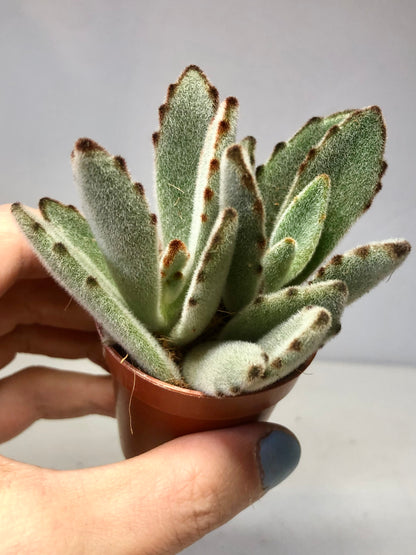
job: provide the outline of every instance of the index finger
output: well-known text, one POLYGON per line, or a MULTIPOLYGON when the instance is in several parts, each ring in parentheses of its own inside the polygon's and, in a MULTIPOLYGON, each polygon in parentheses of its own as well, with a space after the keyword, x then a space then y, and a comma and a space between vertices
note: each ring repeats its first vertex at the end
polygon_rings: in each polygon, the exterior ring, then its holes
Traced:
POLYGON ((0 265, 0 297, 18 280, 24 278, 32 278, 34 279, 47 277, 48 273, 42 265, 28 242, 19 228, 10 210, 10 204, 0 205, 0 259, 2 262, 0 265))

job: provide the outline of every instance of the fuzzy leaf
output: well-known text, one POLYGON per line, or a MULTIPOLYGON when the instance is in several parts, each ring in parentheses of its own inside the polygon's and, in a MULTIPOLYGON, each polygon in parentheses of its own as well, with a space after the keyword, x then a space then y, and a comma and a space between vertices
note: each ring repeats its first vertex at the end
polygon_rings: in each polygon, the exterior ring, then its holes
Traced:
POLYGON ((293 286, 282 289, 275 293, 260 296, 231 319, 222 330, 220 338, 224 340, 238 339, 256 341, 275 327, 283 322, 305 306, 312 305, 322 306, 332 314, 332 326, 330 330, 331 336, 340 330, 340 318, 347 300, 348 292, 347 285, 343 281, 335 280, 304 286, 293 286))
POLYGON ((191 231, 189 242, 189 249, 196 264, 206 244, 219 212, 220 162, 222 154, 225 148, 235 142, 237 120, 238 116, 238 102, 236 98, 230 97, 223 101, 219 107, 214 119, 210 123, 199 161, 194 200, 191 231))
POLYGON ((162 256, 160 264, 161 284, 161 312, 178 297, 184 286, 184 276, 183 272, 190 257, 190 255, 185 245, 182 241, 175 239, 170 242, 162 256))
POLYGON ((246 137, 240 141, 240 144, 243 148, 247 154, 250 165, 253 172, 254 174, 255 168, 255 159, 256 139, 252 136, 248 136, 246 137))
POLYGON ((339 125, 332 127, 318 146, 311 150, 299 170, 285 204, 282 208, 283 211, 289 202, 304 189, 309 182, 317 175, 324 173, 329 175, 331 182, 331 191, 326 218, 319 243, 312 258, 300 275, 296 279, 296 283, 300 283, 313 272, 360 215, 370 206, 375 195, 380 189, 380 178, 386 166, 383 160, 385 137, 385 128, 380 109, 374 106, 363 110, 356 111, 339 125))
POLYGON ((262 388, 262 377, 265 373, 267 357, 261 348, 254 343, 239 341, 232 341, 228 342, 211 342, 203 343, 193 348, 186 356, 183 367, 183 375, 186 381, 193 388, 212 396, 235 395, 248 391, 255 384, 259 384, 258 388, 262 388))
POLYGON ((331 327, 332 321, 331 312, 321 307, 308 305, 269 332, 258 341, 258 345, 269 355, 269 362, 264 385, 269 385, 286 376, 297 368, 322 346, 331 327))
POLYGON ((329 197, 330 197, 330 181, 327 175, 323 174, 318 176, 298 195, 294 197, 292 201, 283 214, 272 233, 269 244, 273 245, 286 237, 292 237, 296 242, 295 257, 285 277, 285 282, 287 283, 299 274, 310 260, 319 242, 325 220, 329 197))
POLYGON ((101 324, 110 336, 124 348, 140 366, 151 375, 169 382, 177 382, 180 378, 179 370, 169 358, 157 341, 145 327, 132 314, 123 300, 114 294, 113 288, 105 276, 84 253, 68 240, 68 236, 50 222, 44 220, 19 204, 13 204, 12 211, 21 228, 48 270, 75 299, 90 312, 97 322, 101 324))
POLYGON ((162 326, 159 310, 159 295, 160 291, 157 228, 155 215, 150 213, 141 185, 132 183, 124 162, 121 158, 112 156, 96 143, 88 139, 78 139, 72 154, 72 161, 74 176, 80 189, 84 211, 98 244, 106 259, 113 277, 132 312, 153 331, 162 326))
POLYGON ((296 251, 296 241, 290 237, 286 237, 275 244, 267 251, 263 261, 264 269, 264 289, 266 293, 277 291, 287 281, 286 278, 290 267, 294 259, 296 251))
MULTIPOLYGON (((289 191, 299 167, 312 147, 318 144, 326 133, 332 126, 339 124, 353 112, 350 110, 333 114, 325 118, 319 117, 311 118, 289 141, 278 143, 275 147, 272 154, 266 164, 258 167, 256 175, 265 206, 266 214, 266 234, 270 235, 275 224, 276 217, 289 191)), ((314 175, 326 172, 322 171, 314 175)))
POLYGON ((233 145, 226 150, 223 156, 221 164, 221 177, 220 204, 221 210, 231 206, 237 211, 239 218, 239 226, 234 254, 225 288, 223 297, 225 305, 229 311, 237 311, 251 301, 257 293, 261 282, 262 274, 262 267, 261 263, 266 243, 264 228, 264 211, 261 197, 244 150, 240 145, 233 145))
POLYGON ((405 260, 411 249, 410 244, 405 240, 396 239, 383 242, 376 242, 366 245, 357 247, 341 255, 335 255, 328 264, 322 267, 317 273, 312 283, 316 283, 325 280, 341 279, 347 284, 349 292, 348 300, 348 304, 354 301, 374 287, 381 281, 390 275, 405 260))
POLYGON ((174 239, 179 239, 188 244, 192 214, 195 185, 200 154, 203 147, 209 123, 214 116, 218 105, 218 94, 215 88, 211 85, 202 71, 197 66, 188 66, 181 75, 176 84, 169 86, 166 102, 159 108, 160 122, 160 131, 153 136, 155 149, 155 171, 158 202, 164 246, 174 239))
POLYGON ((176 344, 180 345, 191 342, 202 333, 214 315, 220 302, 224 284, 227 276, 234 249, 238 225, 238 219, 236 211, 231 208, 226 208, 218 217, 217 222, 213 229, 193 275, 185 300, 180 318, 170 333, 170 339, 176 344))
POLYGON ((110 272, 106 261, 102 253, 98 247, 96 240, 87 221, 81 213, 73 205, 65 205, 55 200, 48 198, 42 198, 39 202, 39 208, 44 219, 52 224, 52 226, 58 228, 60 233, 66 243, 70 242, 81 253, 95 265, 114 289, 114 293, 121 297, 113 278, 110 272))

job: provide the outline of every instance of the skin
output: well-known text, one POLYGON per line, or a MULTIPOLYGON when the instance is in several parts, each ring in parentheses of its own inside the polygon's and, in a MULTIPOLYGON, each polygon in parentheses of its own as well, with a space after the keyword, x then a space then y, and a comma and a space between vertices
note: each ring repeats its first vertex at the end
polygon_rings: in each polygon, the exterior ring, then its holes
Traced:
MULTIPOLYGON (((195 434, 177 439, 136 458, 101 467, 67 471, 56 471, 28 465, 0 456, 0 552, 7 554, 47 553, 62 554, 174 554, 228 520, 264 494, 257 458, 259 440, 279 426, 259 423, 226 430, 195 434)), ((0 368, 6 366, 18 352, 34 353, 63 358, 89 358, 99 365, 103 364, 100 346, 92 319, 47 275, 18 229, 8 206, 0 206, 0 368)), ((0 443, 11 439, 40 418, 66 418, 95 413, 110 416, 114 415, 114 401, 110 376, 95 376, 32 365, 0 381, 0 443)))

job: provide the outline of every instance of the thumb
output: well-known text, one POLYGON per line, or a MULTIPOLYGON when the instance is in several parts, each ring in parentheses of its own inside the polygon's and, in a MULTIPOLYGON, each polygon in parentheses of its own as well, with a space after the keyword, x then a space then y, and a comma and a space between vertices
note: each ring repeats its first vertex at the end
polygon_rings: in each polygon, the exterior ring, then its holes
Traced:
POLYGON ((172 441, 138 457, 108 466, 60 473, 60 487, 67 491, 61 497, 68 507, 68 496, 73 515, 72 524, 82 541, 82 548, 90 554, 109 552, 113 554, 142 553, 172 554, 176 553, 227 521, 289 475, 297 465, 300 455, 300 446, 294 435, 285 428, 265 423, 257 423, 228 429, 189 435, 172 441))

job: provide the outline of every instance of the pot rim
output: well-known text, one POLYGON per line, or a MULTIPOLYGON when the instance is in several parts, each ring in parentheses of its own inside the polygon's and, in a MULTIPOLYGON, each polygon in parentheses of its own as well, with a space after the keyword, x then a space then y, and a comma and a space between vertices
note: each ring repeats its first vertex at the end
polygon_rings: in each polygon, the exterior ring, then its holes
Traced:
POLYGON ((238 414, 247 412, 249 406, 249 412, 254 414, 263 410, 267 407, 275 404, 285 396, 291 390, 300 374, 307 368, 314 358, 315 353, 295 370, 277 382, 259 391, 251 392, 238 395, 217 397, 208 395, 200 391, 189 389, 164 382, 146 373, 126 360, 122 361, 122 357, 111 345, 103 344, 106 360, 114 380, 130 392, 131 397, 145 399, 147 404, 159 410, 168 405, 172 414, 183 414, 185 405, 187 413, 191 415, 200 413, 202 402, 207 410, 207 418, 227 418, 232 413, 238 414), (208 415, 212 409, 213 415, 208 415))

